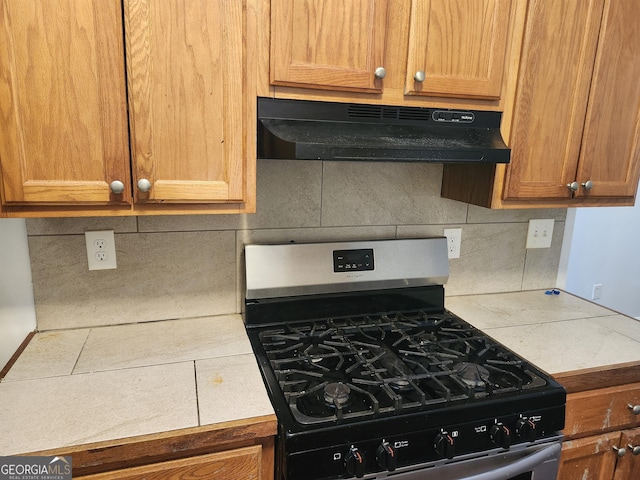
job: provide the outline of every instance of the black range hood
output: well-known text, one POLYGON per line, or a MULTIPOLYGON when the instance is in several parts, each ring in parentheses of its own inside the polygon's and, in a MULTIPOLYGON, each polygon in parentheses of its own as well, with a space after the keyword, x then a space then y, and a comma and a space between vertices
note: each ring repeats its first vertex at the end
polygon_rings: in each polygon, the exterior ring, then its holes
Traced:
POLYGON ((460 110, 309 101, 265 98, 258 98, 258 158, 279 159, 357 161, 420 162, 449 163, 508 163, 510 159, 510 150, 503 141, 500 131, 501 112, 460 110))

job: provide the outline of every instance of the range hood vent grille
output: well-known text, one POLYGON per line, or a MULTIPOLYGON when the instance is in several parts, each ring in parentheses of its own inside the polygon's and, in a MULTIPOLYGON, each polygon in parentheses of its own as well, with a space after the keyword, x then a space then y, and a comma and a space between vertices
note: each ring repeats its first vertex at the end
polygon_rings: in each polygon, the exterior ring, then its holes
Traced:
POLYGON ((347 107, 347 114, 349 118, 391 119, 394 120, 410 120, 415 121, 430 122, 432 113, 430 109, 419 108, 403 107, 357 104, 352 104, 347 107))

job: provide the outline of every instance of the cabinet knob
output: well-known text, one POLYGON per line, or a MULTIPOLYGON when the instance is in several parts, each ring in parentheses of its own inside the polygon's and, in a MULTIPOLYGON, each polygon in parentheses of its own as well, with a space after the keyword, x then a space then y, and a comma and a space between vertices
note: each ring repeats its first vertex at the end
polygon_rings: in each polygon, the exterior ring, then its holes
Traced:
POLYGON ((613 446, 612 449, 616 452, 617 456, 621 458, 625 456, 626 454, 626 450, 623 446, 623 448, 618 448, 620 447, 613 446))
POLYGON ((385 78, 386 74, 386 69, 383 67, 379 67, 375 69, 374 74, 375 78, 380 79, 381 79, 385 78))
POLYGON ((630 444, 628 444, 627 447, 631 452, 634 456, 640 455, 640 445, 633 446, 630 444))
POLYGON ((121 194, 124 190, 125 188, 124 183, 118 180, 115 180, 111 182, 109 186, 112 193, 117 194, 121 194))
POLYGON ((148 192, 151 188, 151 183, 149 180, 145 179, 141 179, 137 182, 137 185, 138 189, 142 192, 148 192))
POLYGON ((587 181, 581 184, 582 187, 587 190, 591 190, 593 187, 593 182, 590 180, 587 181))
POLYGON ((414 80, 421 83, 425 81, 426 76, 424 71, 417 71, 414 76, 414 80))
POLYGON ((640 405, 636 405, 628 404, 627 407, 634 415, 639 415, 640 413, 640 405))
POLYGON ((574 180, 574 182, 567 184, 567 188, 574 192, 578 190, 579 186, 578 182, 575 182, 574 180))

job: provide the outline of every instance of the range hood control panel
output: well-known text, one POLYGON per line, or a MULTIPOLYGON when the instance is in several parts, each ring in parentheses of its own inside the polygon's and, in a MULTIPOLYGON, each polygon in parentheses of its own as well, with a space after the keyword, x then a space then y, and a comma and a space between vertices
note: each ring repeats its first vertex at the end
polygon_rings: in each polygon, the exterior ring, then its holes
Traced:
POLYGON ((346 272, 361 271, 374 270, 374 258, 373 249, 356 249, 354 250, 333 250, 333 256, 334 272, 346 272))
POLYGON ((435 110, 432 114, 432 119, 437 122, 456 123, 474 123, 475 115, 471 112, 465 111, 435 110))

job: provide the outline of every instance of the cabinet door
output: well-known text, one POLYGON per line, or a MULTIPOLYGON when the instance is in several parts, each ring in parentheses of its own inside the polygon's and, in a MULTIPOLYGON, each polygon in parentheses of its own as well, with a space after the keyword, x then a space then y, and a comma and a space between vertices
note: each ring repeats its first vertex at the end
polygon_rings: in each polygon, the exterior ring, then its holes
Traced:
POLYGON ((131 199, 122 28, 122 10, 120 0, 3 0, 0 5, 0 168, 2 175, 3 202, 8 205, 72 205, 129 203, 131 199), (124 191, 118 195, 111 193, 109 185, 114 179, 123 183, 124 191))
POLYGON ((255 165, 255 155, 251 155, 252 144, 244 144, 247 131, 255 131, 255 83, 248 72, 244 52, 248 37, 246 17, 246 1, 232 0, 204 1, 169 0, 125 0, 125 24, 129 82, 130 115, 135 202, 144 203, 180 203, 243 202, 246 195, 245 187, 251 162, 255 165), (147 182, 148 188, 138 189, 141 180, 147 182))
POLYGON ((528 8, 524 42, 511 134, 512 161, 508 169, 503 197, 507 199, 569 199, 570 191, 566 186, 575 180, 595 55, 603 8, 603 0, 530 0, 528 8))
POLYGON ((271 84, 336 90, 377 91, 382 90, 382 81, 376 78, 374 73, 378 67, 384 67, 384 54, 387 13, 387 0, 271 0, 271 84))
POLYGON ((640 456, 631 454, 634 446, 640 448, 640 428, 622 432, 620 443, 620 447, 623 447, 627 448, 627 454, 623 457, 618 459, 614 476, 614 480, 619 480, 640 479, 640 456))
POLYGON ((507 45, 511 0, 412 0, 411 5, 411 17, 405 93, 490 99, 498 99, 501 93, 507 45), (422 82, 418 72, 422 72, 422 82))
POLYGON ((207 479, 242 480, 261 480, 261 445, 217 453, 137 467, 81 477, 77 480, 139 480, 164 479, 168 480, 207 479))
POLYGON ((563 445, 558 480, 601 480, 612 479, 617 457, 612 447, 617 446, 620 438, 620 432, 612 432, 612 433, 589 437, 577 440, 565 441, 563 445))
POLYGON ((593 187, 589 190, 581 187, 578 193, 588 197, 635 197, 640 169, 640 62, 640 30, 635 20, 640 18, 640 3, 636 0, 610 0, 605 3, 604 15, 584 131, 577 178, 579 185, 591 180, 593 187))

